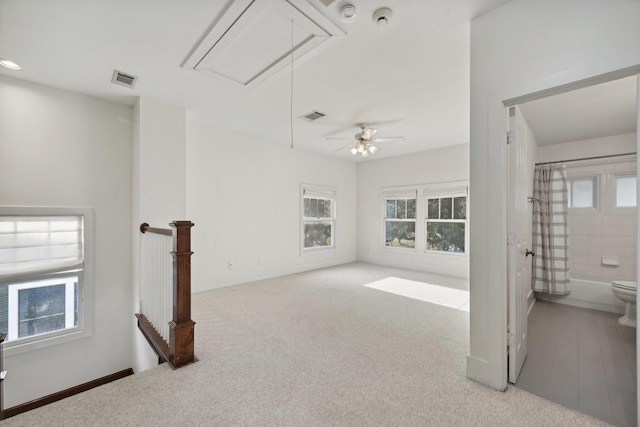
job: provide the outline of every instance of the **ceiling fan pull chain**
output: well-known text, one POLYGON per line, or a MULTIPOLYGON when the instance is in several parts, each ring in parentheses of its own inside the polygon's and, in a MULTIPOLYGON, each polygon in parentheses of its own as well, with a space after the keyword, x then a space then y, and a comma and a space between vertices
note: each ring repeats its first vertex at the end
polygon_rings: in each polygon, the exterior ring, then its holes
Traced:
POLYGON ((294 79, 294 73, 293 69, 294 65, 293 51, 294 45, 294 22, 292 18, 291 23, 291 71, 290 86, 291 84, 290 91, 290 148, 293 149, 294 147, 294 142, 293 119, 293 101, 294 79))

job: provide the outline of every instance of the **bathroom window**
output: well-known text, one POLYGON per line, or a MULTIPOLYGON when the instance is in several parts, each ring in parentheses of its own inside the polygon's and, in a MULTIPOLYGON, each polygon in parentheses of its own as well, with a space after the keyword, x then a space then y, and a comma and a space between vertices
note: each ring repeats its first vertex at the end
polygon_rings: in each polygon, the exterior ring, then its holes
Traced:
POLYGON ((596 208, 597 182, 596 178, 594 175, 593 177, 573 179, 567 180, 568 208, 596 208))
POLYGON ((636 207, 636 176, 615 176, 616 186, 616 207, 636 207))

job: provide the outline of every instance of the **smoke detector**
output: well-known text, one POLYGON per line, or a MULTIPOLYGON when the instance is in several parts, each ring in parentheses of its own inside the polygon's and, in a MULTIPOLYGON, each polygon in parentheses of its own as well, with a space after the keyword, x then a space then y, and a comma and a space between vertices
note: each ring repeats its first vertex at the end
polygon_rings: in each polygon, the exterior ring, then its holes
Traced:
POLYGON ((385 26, 388 24, 393 13, 391 9, 384 7, 376 10, 373 14, 372 18, 374 22, 375 23, 379 26, 385 26))
POLYGON ((354 6, 350 4, 346 4, 340 9, 340 13, 342 18, 342 22, 347 23, 352 23, 355 19, 356 14, 356 10, 354 6))

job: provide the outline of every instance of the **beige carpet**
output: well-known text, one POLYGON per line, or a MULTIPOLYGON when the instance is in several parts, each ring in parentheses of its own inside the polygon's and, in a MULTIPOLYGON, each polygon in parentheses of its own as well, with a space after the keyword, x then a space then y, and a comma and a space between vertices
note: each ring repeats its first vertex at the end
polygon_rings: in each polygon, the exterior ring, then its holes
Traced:
POLYGON ((196 354, 198 362, 176 371, 163 366, 123 379, 4 421, 1 426, 222 426, 241 425, 264 426, 465 426, 529 425, 536 426, 576 426, 599 425, 603 423, 513 387, 502 393, 465 379, 465 358, 468 352, 469 314, 463 309, 449 307, 420 300, 365 286, 392 277, 438 285, 438 279, 419 273, 357 263, 196 294, 193 299, 193 317, 196 322, 196 354))

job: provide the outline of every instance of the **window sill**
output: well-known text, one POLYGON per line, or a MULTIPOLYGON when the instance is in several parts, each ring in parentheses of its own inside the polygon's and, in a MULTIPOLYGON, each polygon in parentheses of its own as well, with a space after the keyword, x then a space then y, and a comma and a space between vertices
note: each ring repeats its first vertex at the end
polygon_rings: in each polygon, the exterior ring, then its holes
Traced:
POLYGON ((88 337, 92 335, 89 330, 76 327, 41 335, 29 337, 19 340, 11 341, 3 343, 3 351, 5 357, 10 357, 32 351, 46 348, 57 345, 66 343, 88 337))
POLYGON ((326 247, 303 248, 301 252, 302 256, 308 255, 319 254, 334 253, 335 251, 335 246, 330 246, 326 247))
POLYGON ((404 247, 388 246, 384 245, 386 246, 382 246, 382 251, 385 252, 399 254, 405 254, 414 255, 418 252, 415 247, 404 247))
POLYGON ((593 215, 598 214, 600 213, 600 209, 593 207, 569 207, 568 209, 568 213, 570 214, 587 215, 593 215))
POLYGON ((454 252, 445 251, 429 250, 425 250, 424 253, 430 255, 455 256, 453 257, 468 257, 468 253, 454 252))

